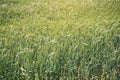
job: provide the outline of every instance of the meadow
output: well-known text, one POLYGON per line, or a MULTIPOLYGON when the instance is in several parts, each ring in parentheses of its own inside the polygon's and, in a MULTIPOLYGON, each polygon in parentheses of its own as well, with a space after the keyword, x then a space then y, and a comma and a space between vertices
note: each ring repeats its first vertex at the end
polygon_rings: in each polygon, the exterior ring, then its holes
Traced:
POLYGON ((0 80, 120 80, 120 0, 0 0, 0 80))

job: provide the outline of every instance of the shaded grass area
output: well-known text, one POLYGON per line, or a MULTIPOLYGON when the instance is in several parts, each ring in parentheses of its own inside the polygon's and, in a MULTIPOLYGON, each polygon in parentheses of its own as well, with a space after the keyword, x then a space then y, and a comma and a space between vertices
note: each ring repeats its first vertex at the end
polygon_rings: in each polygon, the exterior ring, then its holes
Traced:
POLYGON ((39 0, 21 1, 17 2, 17 0, 14 0, 16 3, 11 0, 7 2, 3 0, 0 7, 0 65, 0 79, 13 80, 71 80, 94 80, 98 79, 103 80, 120 80, 120 21, 119 16, 120 18, 119 12, 120 14, 119 0, 108 0, 104 1, 88 0, 83 1, 81 0, 71 0, 67 1, 63 0, 39 0))

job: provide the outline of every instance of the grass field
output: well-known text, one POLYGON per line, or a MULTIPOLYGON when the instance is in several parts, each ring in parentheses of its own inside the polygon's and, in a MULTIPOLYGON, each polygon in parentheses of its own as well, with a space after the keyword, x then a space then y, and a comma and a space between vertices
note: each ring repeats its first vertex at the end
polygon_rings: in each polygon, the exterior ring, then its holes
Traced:
POLYGON ((120 0, 0 0, 0 80, 120 80, 120 0))

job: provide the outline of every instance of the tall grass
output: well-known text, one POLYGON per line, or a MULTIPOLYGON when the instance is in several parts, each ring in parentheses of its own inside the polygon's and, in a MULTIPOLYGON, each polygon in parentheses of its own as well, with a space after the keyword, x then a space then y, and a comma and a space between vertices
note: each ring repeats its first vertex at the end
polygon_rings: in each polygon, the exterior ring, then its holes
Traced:
POLYGON ((69 1, 63 0, 28 0, 30 1, 24 0, 2 0, 0 3, 0 80, 119 80, 120 78, 120 9, 119 4, 120 6, 120 0, 108 0, 104 1, 98 0, 67 0, 69 1))

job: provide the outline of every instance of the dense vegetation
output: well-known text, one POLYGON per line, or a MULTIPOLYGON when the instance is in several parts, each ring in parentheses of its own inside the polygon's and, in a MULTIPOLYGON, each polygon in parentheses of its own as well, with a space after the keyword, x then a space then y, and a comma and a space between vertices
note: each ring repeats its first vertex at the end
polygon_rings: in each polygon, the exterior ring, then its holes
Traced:
POLYGON ((120 0, 0 0, 0 80, 99 80, 120 80, 120 0))

